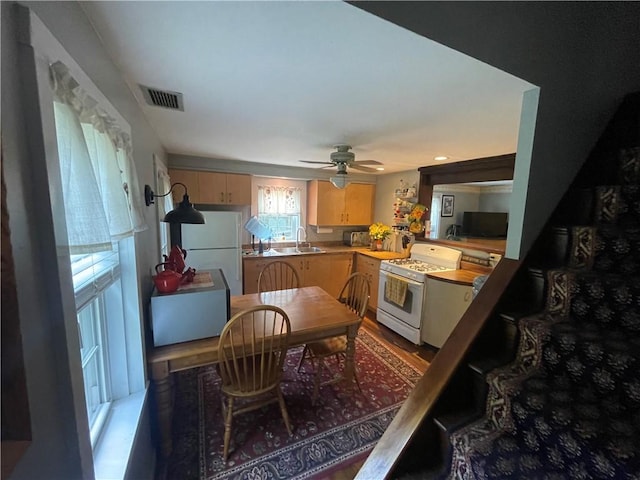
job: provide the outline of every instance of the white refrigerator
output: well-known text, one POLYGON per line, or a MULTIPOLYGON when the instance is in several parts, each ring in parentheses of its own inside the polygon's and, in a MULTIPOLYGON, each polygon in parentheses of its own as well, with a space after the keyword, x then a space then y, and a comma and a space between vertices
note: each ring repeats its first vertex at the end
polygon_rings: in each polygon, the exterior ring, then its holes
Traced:
POLYGON ((228 284, 231 295, 242 295, 242 258, 241 235, 242 216, 240 212, 222 212, 202 211, 206 224, 181 224, 182 247, 187 253, 185 260, 186 266, 201 270, 221 269, 228 284))

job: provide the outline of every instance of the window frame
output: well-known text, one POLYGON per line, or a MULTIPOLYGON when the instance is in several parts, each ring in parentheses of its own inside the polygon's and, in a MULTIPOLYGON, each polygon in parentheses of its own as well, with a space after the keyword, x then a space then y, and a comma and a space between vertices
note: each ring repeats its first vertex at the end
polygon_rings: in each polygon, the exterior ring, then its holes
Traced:
MULTIPOLYGON (((148 416, 148 385, 144 347, 144 321, 140 275, 135 249, 144 250, 148 245, 136 234, 121 240, 128 248, 119 252, 121 271, 118 289, 106 289, 105 294, 119 296, 126 292, 117 320, 109 325, 108 337, 116 338, 122 347, 120 355, 113 355, 113 344, 109 345, 111 362, 118 360, 126 372, 124 378, 112 383, 113 407, 105 421, 106 426, 94 448, 91 443, 81 366, 76 308, 62 192, 62 184, 54 114, 54 95, 51 89, 49 65, 61 60, 69 69, 76 80, 130 136, 132 131, 129 125, 33 11, 27 7, 16 5, 16 13, 24 35, 20 41, 31 48, 20 49, 19 62, 27 79, 23 104, 26 117, 34 128, 32 142, 35 152, 31 157, 30 170, 24 173, 36 195, 39 206, 30 222, 41 237, 28 245, 38 250, 43 267, 31 271, 29 262, 20 265, 38 275, 36 288, 43 287, 47 298, 47 323, 43 324, 49 337, 45 352, 68 361, 42 363, 43 370, 53 378, 60 377, 60 382, 54 390, 69 401, 53 405, 39 397, 31 399, 41 412, 33 421, 40 431, 48 427, 47 415, 67 419, 47 437, 65 444, 61 451, 78 456, 80 461, 68 463, 67 476, 81 478, 105 478, 116 472, 122 478, 126 478, 135 446, 137 453, 148 450, 152 439, 139 428, 148 416), (41 227, 50 223, 52 228, 41 227)), ((35 437, 30 447, 32 455, 40 455, 52 447, 35 437)), ((26 345, 33 347, 39 340, 41 333, 25 336, 26 345)), ((43 467, 32 466, 28 471, 41 472, 43 467)), ((43 391, 49 393, 54 391, 45 385, 43 391)), ((38 312, 38 304, 32 311, 38 312)))
POLYGON ((271 228, 274 235, 271 239, 271 243, 288 243, 296 241, 297 233, 299 227, 304 227, 304 222, 306 207, 306 182, 302 182, 295 180, 262 177, 258 181, 254 183, 254 201, 253 203, 255 214, 260 221, 271 228), (271 188, 294 188, 299 190, 299 211, 296 213, 267 213, 261 212, 259 207, 260 203, 259 197, 261 194, 261 189, 266 187, 271 188), (288 235, 283 235, 282 229, 278 228, 273 228, 269 218, 278 217, 284 219, 289 219, 290 224, 288 235))

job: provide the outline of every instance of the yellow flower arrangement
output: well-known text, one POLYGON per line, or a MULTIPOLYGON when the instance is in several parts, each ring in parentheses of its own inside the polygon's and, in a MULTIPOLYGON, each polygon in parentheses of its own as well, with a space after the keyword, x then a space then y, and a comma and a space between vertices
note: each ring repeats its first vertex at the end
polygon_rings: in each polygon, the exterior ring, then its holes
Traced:
POLYGON ((424 221, 428 214, 427 207, 419 203, 414 205, 414 206, 408 217, 410 223, 409 228, 410 233, 421 233, 424 229, 424 221))
POLYGON ((409 222, 422 222, 427 213, 427 208, 423 205, 418 203, 413 206, 413 208, 408 217, 409 222))
POLYGON ((393 233, 391 227, 380 222, 377 222, 369 226, 369 233, 371 238, 375 240, 383 240, 393 233))

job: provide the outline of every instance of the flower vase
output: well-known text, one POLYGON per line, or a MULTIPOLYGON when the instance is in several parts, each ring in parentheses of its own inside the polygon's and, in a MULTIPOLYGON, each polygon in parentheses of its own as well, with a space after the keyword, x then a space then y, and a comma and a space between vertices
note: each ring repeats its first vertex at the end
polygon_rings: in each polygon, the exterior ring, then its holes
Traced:
POLYGON ((382 251, 383 247, 383 242, 381 239, 377 239, 376 241, 375 239, 375 250, 378 251, 382 251))

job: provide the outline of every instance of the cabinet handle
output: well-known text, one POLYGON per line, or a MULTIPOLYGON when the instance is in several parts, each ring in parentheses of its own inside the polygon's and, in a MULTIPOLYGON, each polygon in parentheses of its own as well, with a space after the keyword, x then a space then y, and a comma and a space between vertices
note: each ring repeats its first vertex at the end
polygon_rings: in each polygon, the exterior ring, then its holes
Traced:
POLYGON ((350 221, 349 220, 349 213, 346 213, 346 222, 350 221))
POLYGON ((224 203, 224 192, 220 192, 220 199, 221 203, 224 203))
POLYGON ((226 195, 228 195, 228 203, 232 203, 232 193, 230 192, 226 195))

